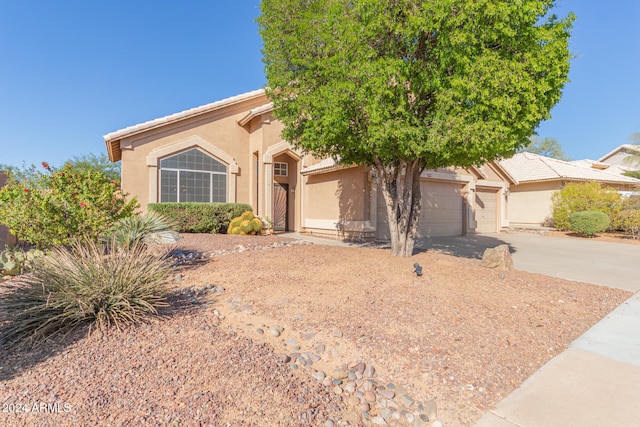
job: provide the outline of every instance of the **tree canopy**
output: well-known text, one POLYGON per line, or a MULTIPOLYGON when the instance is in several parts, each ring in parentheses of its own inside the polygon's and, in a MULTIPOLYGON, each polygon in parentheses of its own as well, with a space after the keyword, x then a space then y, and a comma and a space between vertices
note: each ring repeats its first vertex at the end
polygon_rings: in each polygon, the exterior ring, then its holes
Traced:
POLYGON ((562 87, 567 81, 570 58, 568 41, 573 15, 560 19, 548 14, 554 0, 495 1, 420 0, 262 0, 258 22, 264 43, 264 58, 268 95, 273 101, 275 115, 286 125, 282 136, 295 145, 318 156, 332 156, 344 163, 374 166, 378 172, 389 215, 393 254, 411 255, 413 239, 420 213, 419 173, 425 168, 481 164, 525 146, 540 120, 549 118, 549 110, 560 100, 562 87), (393 236, 396 224, 400 234, 393 236))
POLYGON ((543 156, 567 161, 570 160, 566 155, 560 143, 554 138, 549 138, 549 137, 542 139, 533 135, 530 139, 530 144, 525 147, 521 147, 520 152, 525 151, 543 156))

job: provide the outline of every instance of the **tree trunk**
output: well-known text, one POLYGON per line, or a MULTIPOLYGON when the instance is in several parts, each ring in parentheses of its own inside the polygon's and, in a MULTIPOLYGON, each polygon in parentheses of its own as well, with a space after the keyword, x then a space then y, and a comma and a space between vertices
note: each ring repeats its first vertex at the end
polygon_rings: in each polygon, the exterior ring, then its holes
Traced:
POLYGON ((375 165, 378 174, 387 211, 391 240, 392 256, 412 257, 421 208, 421 199, 420 176, 422 170, 419 159, 408 161, 400 161, 393 165, 385 165, 376 158, 375 165))

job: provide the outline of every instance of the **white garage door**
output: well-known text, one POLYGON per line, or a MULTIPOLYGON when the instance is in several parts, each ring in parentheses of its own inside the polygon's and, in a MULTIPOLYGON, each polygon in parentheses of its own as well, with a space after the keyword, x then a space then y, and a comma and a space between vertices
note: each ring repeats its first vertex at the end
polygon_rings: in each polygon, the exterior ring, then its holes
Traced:
POLYGON ((476 233, 494 233, 498 231, 497 212, 497 195, 498 193, 496 189, 485 189, 477 188, 476 192, 475 203, 476 233))
POLYGON ((418 237, 425 237, 452 236, 459 236, 463 234, 463 216, 464 208, 462 194, 462 186, 455 183, 447 183, 428 181, 423 181, 421 185, 422 193, 422 205, 421 216, 418 229, 418 237))

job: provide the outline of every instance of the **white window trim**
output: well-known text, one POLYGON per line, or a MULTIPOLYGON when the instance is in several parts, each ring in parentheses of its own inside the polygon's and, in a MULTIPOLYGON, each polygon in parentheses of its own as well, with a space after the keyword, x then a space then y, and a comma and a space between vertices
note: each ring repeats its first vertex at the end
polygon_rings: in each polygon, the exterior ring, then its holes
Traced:
POLYGON ((274 168, 274 176, 278 176, 287 177, 288 175, 288 163, 284 162, 273 162, 274 168), (275 173, 279 170, 280 172, 284 171, 284 174, 280 173, 275 173))

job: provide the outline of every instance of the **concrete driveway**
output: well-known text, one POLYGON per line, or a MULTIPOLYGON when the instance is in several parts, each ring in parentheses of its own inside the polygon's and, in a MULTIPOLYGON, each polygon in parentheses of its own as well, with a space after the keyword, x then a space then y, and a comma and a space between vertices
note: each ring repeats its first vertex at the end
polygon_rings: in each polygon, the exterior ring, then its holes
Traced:
POLYGON ((533 233, 498 233, 494 234, 420 239, 416 243, 416 250, 437 250, 458 256, 480 259, 485 249, 508 243, 511 250, 515 269, 543 274, 566 279, 623 289, 634 293, 640 291, 640 245, 603 242, 580 238, 556 238, 533 233))

